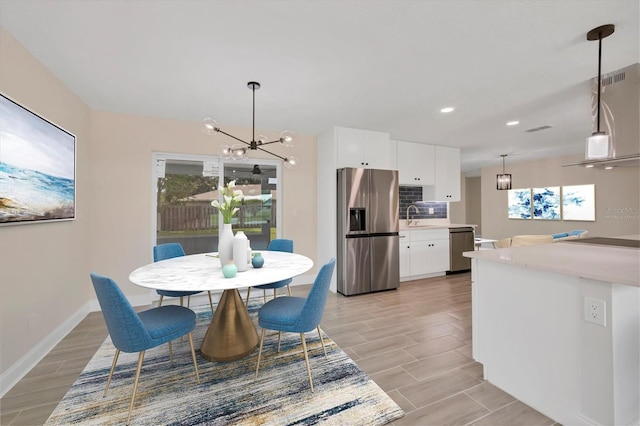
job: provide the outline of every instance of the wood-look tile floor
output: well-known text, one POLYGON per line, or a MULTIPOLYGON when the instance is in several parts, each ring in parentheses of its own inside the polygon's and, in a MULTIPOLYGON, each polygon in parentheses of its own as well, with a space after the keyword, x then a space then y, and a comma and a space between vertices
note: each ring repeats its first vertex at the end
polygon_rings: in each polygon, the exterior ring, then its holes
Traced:
MULTIPOLYGON (((404 409, 405 416, 393 425, 529 425, 555 425, 553 421, 482 379, 482 365, 472 360, 471 352, 471 293, 469 272, 403 283, 397 290, 347 297, 330 292, 321 327, 374 381, 404 409)), ((61 341, 44 359, 0 400, 0 425, 40 425, 44 423, 108 334, 100 312, 90 314, 61 341)), ((309 285, 292 287, 293 295, 306 296, 309 285)))

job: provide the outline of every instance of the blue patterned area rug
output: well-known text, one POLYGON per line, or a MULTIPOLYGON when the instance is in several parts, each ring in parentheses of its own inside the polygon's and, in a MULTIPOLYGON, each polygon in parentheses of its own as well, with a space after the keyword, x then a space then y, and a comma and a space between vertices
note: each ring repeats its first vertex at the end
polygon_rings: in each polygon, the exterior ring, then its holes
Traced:
MULTIPOLYGON (((188 339, 179 339, 173 342, 174 359, 171 363, 167 344, 146 351, 131 421, 132 425, 301 425, 383 425, 403 416, 403 410, 389 397, 327 336, 323 334, 328 357, 325 359, 317 331, 306 334, 315 393, 310 391, 299 334, 283 333, 280 353, 276 353, 277 333, 267 332, 258 380, 253 381, 258 351, 240 360, 224 363, 210 362, 198 355, 201 384, 196 384, 188 339)), ((137 354, 121 353, 107 396, 102 398, 115 350, 111 340, 107 338, 46 422, 47 425, 89 424, 125 424, 137 361, 137 354)), ((197 327, 194 333, 194 342, 197 352, 211 317, 209 304, 193 308, 197 315, 197 327)), ((257 324, 257 310, 262 304, 262 298, 250 304, 249 312, 257 324)))

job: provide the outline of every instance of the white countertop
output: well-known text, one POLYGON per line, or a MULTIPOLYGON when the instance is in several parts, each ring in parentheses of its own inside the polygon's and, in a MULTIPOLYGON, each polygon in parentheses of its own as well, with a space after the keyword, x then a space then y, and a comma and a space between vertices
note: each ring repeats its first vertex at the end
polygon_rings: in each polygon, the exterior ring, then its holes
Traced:
POLYGON ((400 220, 400 225, 399 227, 400 231, 418 230, 433 229, 446 229, 464 227, 472 227, 474 228, 478 226, 474 224, 456 224, 452 223, 446 224, 428 224, 428 220, 415 220, 419 223, 416 225, 406 226, 406 220, 402 219, 404 220, 400 220))
MULTIPOLYGON (((489 250, 463 252, 465 257, 515 265, 608 282, 640 287, 640 249, 636 248, 610 246, 591 244, 580 244, 576 242, 557 242, 545 244, 489 250)), ((616 238, 640 239, 639 235, 616 238)))

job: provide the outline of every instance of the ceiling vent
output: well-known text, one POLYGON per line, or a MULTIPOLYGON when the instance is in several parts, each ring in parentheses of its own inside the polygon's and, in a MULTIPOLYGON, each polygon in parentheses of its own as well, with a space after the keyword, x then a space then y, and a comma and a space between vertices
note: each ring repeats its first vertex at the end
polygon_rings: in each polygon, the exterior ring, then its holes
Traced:
POLYGON ((601 84, 603 87, 620 82, 625 80, 626 76, 625 71, 620 71, 622 72, 618 72, 612 73, 606 76, 601 79, 601 84))
POLYGON ((527 132, 531 133, 540 131, 552 128, 552 126, 547 125, 543 125, 545 126, 542 126, 525 130, 525 132, 527 132))

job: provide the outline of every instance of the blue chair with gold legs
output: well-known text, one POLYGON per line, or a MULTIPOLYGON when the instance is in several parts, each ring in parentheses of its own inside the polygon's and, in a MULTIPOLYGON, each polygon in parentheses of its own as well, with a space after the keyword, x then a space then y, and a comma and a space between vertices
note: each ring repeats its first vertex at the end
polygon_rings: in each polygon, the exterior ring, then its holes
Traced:
MULTIPOLYGON (((267 250, 272 251, 279 251, 293 253, 293 241, 289 239, 275 239, 270 241, 269 245, 267 250)), ((288 291, 288 295, 291 296, 291 292, 289 284, 292 282, 292 279, 286 279, 278 282, 255 286, 252 288, 263 289, 263 297, 266 304, 266 289, 273 289, 274 297, 275 299, 276 295, 277 289, 286 286, 288 291)), ((248 306, 249 301, 250 293, 252 287, 248 287, 247 292, 246 305, 248 306)))
MULTIPOLYGON (((165 244, 160 244, 153 247, 153 254, 154 262, 156 262, 177 257, 185 256, 184 249, 180 243, 163 243, 165 244)), ((161 306, 165 296, 170 297, 180 297, 180 306, 183 306, 183 298, 188 296, 187 303, 188 308, 190 305, 190 296, 200 293, 202 291, 180 291, 156 290, 159 295, 160 295, 159 306, 161 306)), ((214 312, 211 293, 209 290, 208 295, 212 312, 214 312)))
MULTIPOLYGON (((259 324, 262 329, 257 364, 254 379, 257 379, 266 329, 282 332, 295 332, 300 333, 311 390, 313 393, 313 384, 305 338, 305 333, 317 328, 326 359, 327 355, 319 325, 321 321, 326 303, 330 284, 335 265, 335 259, 332 259, 321 268, 306 298, 287 296, 275 298, 264 304, 258 311, 259 324)), ((278 352, 280 343, 278 339, 278 352)))
POLYGON ((133 388, 126 424, 129 424, 132 412, 144 356, 146 350, 168 342, 170 355, 172 360, 172 352, 171 341, 188 334, 197 383, 200 383, 199 375, 193 341, 192 333, 196 325, 196 314, 186 307, 172 305, 154 308, 138 313, 133 308, 118 286, 112 279, 95 273, 91 273, 91 279, 112 341, 116 349, 103 397, 106 396, 120 352, 132 353, 139 352, 133 388))

